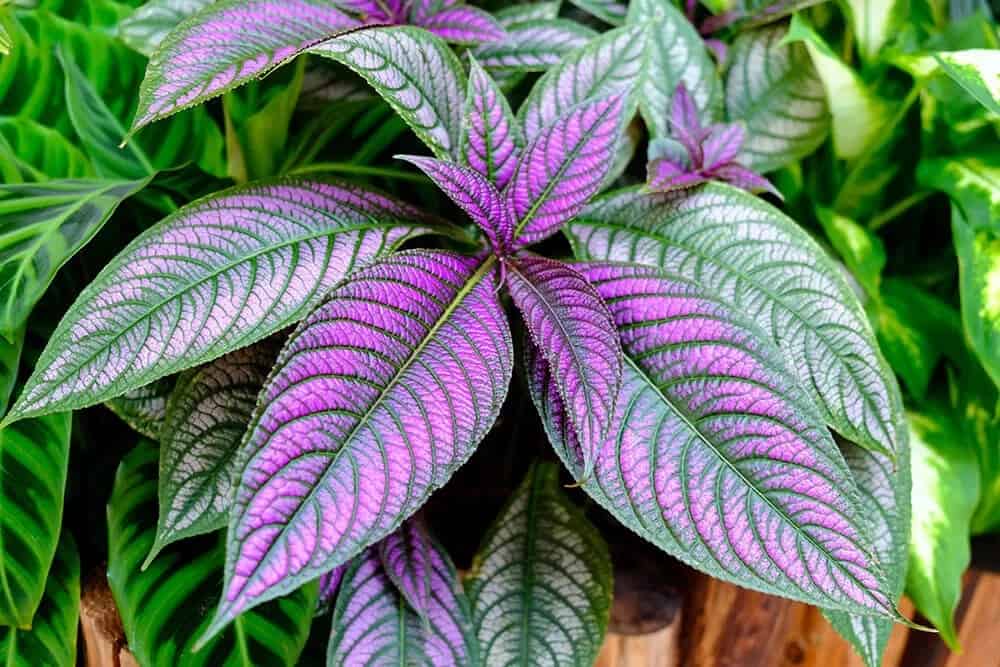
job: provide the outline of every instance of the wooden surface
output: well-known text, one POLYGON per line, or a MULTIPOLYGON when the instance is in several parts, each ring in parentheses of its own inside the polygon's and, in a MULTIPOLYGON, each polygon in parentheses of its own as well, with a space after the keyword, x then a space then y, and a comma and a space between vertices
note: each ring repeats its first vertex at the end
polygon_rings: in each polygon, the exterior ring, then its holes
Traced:
MULTIPOLYGON (((609 634, 596 663, 597 667, 863 667, 862 663, 816 609, 733 586, 699 575, 689 577, 689 588, 680 596, 672 587, 654 586, 646 590, 637 588, 647 575, 623 578, 617 587, 609 634)), ((951 654, 936 635, 896 626, 885 656, 884 667, 1000 667, 1000 573, 972 572, 966 577, 962 601, 957 615, 963 653, 951 654)), ((87 579, 81 606, 81 623, 84 663, 88 667, 137 667, 125 644, 105 580, 98 572, 87 579)), ((913 607, 905 599, 901 607, 906 616, 913 616, 913 607)))

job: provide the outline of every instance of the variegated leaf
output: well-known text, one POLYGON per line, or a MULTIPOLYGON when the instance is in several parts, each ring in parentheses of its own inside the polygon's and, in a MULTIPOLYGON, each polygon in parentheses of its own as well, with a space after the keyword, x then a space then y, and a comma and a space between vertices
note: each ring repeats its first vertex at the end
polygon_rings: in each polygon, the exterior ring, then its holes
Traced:
POLYGON ((451 43, 470 45, 502 41, 505 37, 505 31, 493 16, 484 10, 470 5, 458 4, 447 5, 420 19, 417 24, 451 43))
POLYGON ((789 364, 816 401, 827 423, 848 439, 869 449, 893 453, 900 435, 897 426, 901 410, 898 386, 881 356, 865 314, 839 268, 813 240, 791 220, 762 200, 728 186, 713 184, 691 191, 669 194, 646 194, 636 188, 621 190, 592 204, 567 229, 578 258, 634 261, 659 267, 694 279, 758 321, 779 346, 789 364))
POLYGON ((551 69, 537 81, 528 97, 517 112, 527 141, 535 139, 541 131, 579 104, 617 92, 628 93, 628 108, 623 115, 631 118, 633 105, 631 92, 638 86, 644 72, 647 31, 644 27, 628 27, 607 32, 565 57, 560 65, 551 69))
POLYGON ((481 664, 478 658, 478 644, 472 630, 468 603, 459 583, 457 573, 446 552, 432 540, 428 545, 428 557, 426 614, 422 617, 407 605, 406 600, 387 573, 376 547, 367 549, 353 561, 344 577, 335 610, 327 657, 327 667, 346 665, 371 666, 388 664, 418 667, 462 667, 481 664))
POLYGON ((465 162, 492 182, 500 191, 506 186, 513 172, 519 152, 524 142, 523 137, 506 98, 493 80, 476 59, 470 57, 470 72, 464 112, 462 154, 465 162))
POLYGON ((392 27, 371 29, 344 35, 314 48, 312 52, 341 62, 361 76, 391 105, 396 112, 428 146, 439 159, 461 160, 461 134, 466 85, 466 77, 459 61, 451 49, 439 38, 421 29, 410 27, 392 27))
POLYGON ((135 50, 148 57, 153 55, 159 45, 178 24, 214 2, 216 0, 148 0, 118 25, 117 32, 119 38, 135 50))
POLYGON ((627 3, 616 0, 569 0, 572 4, 600 19, 609 24, 617 26, 624 22, 628 10, 627 3))
POLYGON ((208 637, 217 632, 241 612, 318 577, 394 530, 463 464, 496 420, 512 373, 511 342, 506 317, 495 295, 496 260, 464 257, 445 252, 415 251, 396 254, 358 271, 331 292, 327 301, 307 317, 283 348, 245 439, 240 478, 229 526, 225 590, 208 637))
POLYGON ((141 387, 131 390, 120 396, 107 401, 105 405, 129 426, 138 433, 154 440, 159 440, 161 428, 166 415, 167 403, 174 388, 175 378, 165 377, 141 387))
POLYGON ((156 538, 146 561, 147 566, 162 548, 179 539, 213 531, 226 526, 234 488, 235 464, 240 445, 256 404, 256 399, 278 354, 279 344, 271 339, 232 352, 200 368, 187 372, 180 377, 168 404, 161 434, 158 486, 159 509, 156 538))
POLYGON ((548 19, 516 24, 507 29, 504 40, 481 45, 474 50, 475 57, 486 67, 492 70, 531 71, 544 71, 550 67, 559 64, 567 54, 585 45, 598 35, 595 31, 574 21, 563 19, 548 19))
POLYGON ((259 78, 317 43, 360 25, 356 18, 326 0, 219 0, 185 20, 167 35, 150 59, 139 95, 139 103, 130 134, 155 121, 219 95, 254 78, 259 78))
POLYGON ((484 537, 466 581, 483 665, 531 665, 588 667, 594 663, 608 624, 612 594, 612 571, 607 545, 580 510, 560 490, 557 467, 550 463, 535 464, 484 537))
POLYGON ((78 408, 97 403, 260 340, 300 319, 320 301, 327 290, 353 269, 429 228, 419 225, 419 211, 383 195, 354 186, 288 179, 236 188, 203 199, 181 209, 143 233, 106 266, 83 292, 57 327, 7 421, 58 410, 78 408))
MULTIPOLYGON (((607 302, 619 330, 626 355, 625 375, 616 418, 623 426, 604 444, 593 476, 582 487, 621 522, 674 556, 719 578, 755 589, 835 609, 888 618, 899 617, 871 545, 854 482, 818 411, 765 333, 692 281, 633 264, 587 263, 577 266, 607 302)), ((537 354, 529 360, 529 380, 535 402, 558 454, 574 474, 581 472, 583 459, 545 361, 537 354)))
POLYGON ((822 144, 829 132, 830 121, 824 88, 803 44, 781 44, 787 32, 787 27, 777 26, 740 34, 730 50, 730 64, 726 80, 726 109, 730 121, 741 121, 746 125, 748 137, 736 161, 758 172, 771 171, 808 155, 822 144))

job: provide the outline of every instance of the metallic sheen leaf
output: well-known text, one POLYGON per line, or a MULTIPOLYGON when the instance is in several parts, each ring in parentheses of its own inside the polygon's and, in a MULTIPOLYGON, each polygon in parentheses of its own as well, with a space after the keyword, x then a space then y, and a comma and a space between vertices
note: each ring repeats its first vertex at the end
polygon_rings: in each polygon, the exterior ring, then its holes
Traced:
POLYGON ((326 291, 358 265, 363 264, 428 228, 418 226, 421 214, 413 208, 381 194, 358 187, 292 179, 231 189, 186 206, 140 235, 110 263, 83 292, 57 327, 8 420, 99 403, 170 374, 205 362, 262 339, 300 319, 321 300, 326 291))
POLYGON ((470 57, 470 72, 464 112, 462 154, 465 162, 493 183, 501 191, 510 180, 519 152, 524 142, 520 128, 515 119, 506 98, 491 77, 475 59, 470 57))
POLYGON ((412 610, 423 618, 427 619, 431 609, 433 592, 432 575, 432 546, 426 528, 418 518, 411 518, 403 523, 398 529, 384 538, 376 547, 384 571, 412 610))
POLYGON ((107 401, 105 405, 129 426, 138 433, 154 440, 159 440, 163 422, 166 416, 167 404, 175 384, 175 377, 165 377, 144 386, 132 390, 120 396, 107 401))
POLYGON ((584 46, 598 35, 594 30, 574 21, 566 19, 547 19, 515 24, 507 29, 505 39, 481 45, 474 50, 475 57, 486 67, 492 70, 529 71, 544 71, 552 66, 560 64, 569 53, 584 46))
POLYGON ((550 463, 535 464, 484 537, 466 580, 483 665, 592 666, 608 626, 612 593, 612 571, 607 545, 579 508, 571 503, 559 486, 558 467, 550 463))
POLYGON ((766 202, 729 186, 711 184, 682 194, 644 194, 638 189, 621 190, 592 204, 566 229, 579 258, 640 262, 690 277, 762 325, 818 404, 827 423, 846 438, 871 450, 894 453, 901 407, 897 385, 880 354, 864 312, 836 264, 800 227, 766 202))
POLYGON ((505 36, 504 30, 492 15, 482 9, 469 5, 445 6, 421 19, 418 24, 422 27, 449 42, 466 45, 502 41, 505 36))
POLYGON ((214 2, 214 0, 148 0, 134 11, 131 15, 119 23, 117 30, 118 37, 132 48, 148 57, 153 55, 159 45, 178 24, 214 2))
POLYGON ((351 563, 341 585, 335 610, 327 657, 327 667, 353 666, 402 665, 409 667, 462 667, 479 664, 477 642, 472 630, 468 603, 459 583, 457 573, 446 552, 432 540, 428 545, 428 596, 425 616, 421 618, 408 604, 387 573, 377 547, 368 548, 351 563))
POLYGON ((315 615, 317 616, 322 615, 332 610, 334 604, 344 575, 349 567, 350 563, 345 563, 335 567, 319 578, 319 593, 315 615))
POLYGON ((439 38, 422 29, 410 27, 377 28, 346 34, 314 48, 312 52, 331 58, 347 66, 365 79, 428 146, 439 159, 460 160, 462 121, 467 78, 453 50, 439 38))
MULTIPOLYGON (((765 333, 690 280, 664 274, 652 267, 628 264, 588 263, 577 266, 607 303, 618 326, 626 356, 624 383, 618 404, 618 422, 624 425, 604 444, 593 476, 582 487, 626 526, 678 558, 717 577, 746 587, 836 609, 889 618, 899 617, 872 549, 854 482, 818 411, 765 333)), ((537 355, 529 360, 529 378, 533 397, 557 452, 574 475, 581 471, 582 457, 545 362, 537 355)))
POLYGON ((495 295, 496 260, 476 259, 445 252, 413 251, 393 255, 357 272, 334 289, 325 303, 309 315, 287 342, 264 391, 244 443, 240 479, 229 527, 225 591, 208 637, 217 632, 241 612, 318 577, 393 531, 465 462, 494 423, 505 396, 512 371, 512 347, 506 317, 495 295))

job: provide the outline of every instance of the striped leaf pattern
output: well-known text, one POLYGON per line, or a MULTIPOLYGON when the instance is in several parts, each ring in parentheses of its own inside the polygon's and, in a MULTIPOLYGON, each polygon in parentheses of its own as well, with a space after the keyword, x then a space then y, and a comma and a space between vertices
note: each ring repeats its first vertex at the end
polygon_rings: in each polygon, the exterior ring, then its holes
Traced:
POLYGON ((349 272, 428 228, 414 223, 423 217, 417 210, 381 194, 353 186, 285 178, 276 182, 250 185, 224 191, 186 206, 143 233, 119 254, 80 295, 52 336, 8 421, 33 414, 86 406, 112 398, 169 374, 203 363, 262 339, 300 319, 321 300, 326 291, 349 272))
POLYGON ((148 57, 153 55, 159 45, 176 26, 186 19, 211 4, 215 0, 149 0, 117 25, 117 36, 133 49, 148 57))
POLYGON ((535 464, 484 537, 465 583, 484 665, 592 666, 602 642, 609 618, 612 592, 612 570, 607 545, 579 509, 560 490, 557 466, 546 463, 535 464))
MULTIPOLYGON (((528 97, 517 112, 527 141, 535 139, 542 130, 582 103, 618 92, 631 93, 639 83, 644 72, 647 31, 641 27, 627 27, 602 34, 583 47, 563 58, 561 64, 551 69, 537 81, 528 97)), ((625 116, 631 118, 632 112, 626 109, 625 116)))
POLYGON ((439 159, 460 160, 462 121, 467 79, 457 57, 444 41, 422 29, 410 27, 392 27, 371 29, 343 35, 314 48, 313 52, 344 64, 366 80, 392 107, 439 159))
POLYGON ((846 438, 870 450, 893 454, 900 435, 897 424, 901 409, 898 388, 880 353, 864 312, 836 264, 801 228, 773 207, 746 192, 715 183, 692 191, 672 194, 643 194, 637 187, 618 191, 592 204, 566 229, 579 258, 640 262, 691 278, 761 324, 816 401, 827 423, 846 438))
POLYGON ((222 0, 209 5, 184 21, 167 35, 150 59, 140 90, 139 101, 131 133, 155 121, 219 95, 254 78, 260 78, 306 49, 345 30, 360 26, 359 20, 324 0, 222 0))
POLYGON ((472 628, 468 603, 459 583, 457 573, 448 556, 439 545, 432 541, 428 545, 428 596, 424 617, 420 616, 410 607, 388 574, 376 547, 369 548, 354 560, 344 577, 333 618, 332 632, 328 648, 327 667, 351 666, 398 665, 426 667, 462 667, 479 664, 477 643, 472 628))
POLYGON ((509 181, 515 166, 518 153, 524 142, 519 126, 516 122, 507 100, 496 84, 475 58, 470 58, 470 72, 464 112, 462 152, 465 163, 488 179, 498 190, 502 190, 509 181))
POLYGON ((560 64, 567 54, 584 46, 598 35, 594 30, 574 21, 566 19, 545 19, 515 24, 506 30, 506 35, 503 40, 480 45, 474 51, 475 57, 486 67, 492 70, 507 70, 519 72, 534 71, 546 71, 549 67, 560 64))
POLYGON ((28 628, 43 597, 47 575, 57 549, 62 521, 64 494, 68 465, 71 422, 70 414, 62 413, 23 421, 0 430, 0 527, 0 624, 28 628))
POLYGON ((1 117, 0 125, 0 162, 7 162, 0 169, 0 180, 10 184, 28 181, 43 181, 51 179, 80 179, 94 176, 94 170, 86 156, 61 133, 27 118, 1 117))
POLYGON ((235 491, 233 481, 239 447, 256 405, 257 396, 267 378, 280 347, 276 341, 270 339, 230 353, 204 366, 181 375, 169 403, 161 432, 159 483, 159 510, 156 540, 146 562, 150 562, 163 547, 179 539, 213 531, 226 526, 232 496, 235 491))
POLYGON ((138 433, 154 440, 159 440, 161 430, 167 411, 167 404, 175 385, 175 377, 165 377, 121 395, 106 402, 105 405, 129 426, 138 433))
MULTIPOLYGON (((765 334, 693 282, 659 273, 655 268, 629 264, 588 263, 577 266, 606 301, 619 328, 628 360, 617 415, 623 427, 605 443, 593 477, 582 485, 586 491, 625 525, 678 558, 719 578, 758 590, 832 608, 873 616, 898 617, 873 551, 851 473, 810 399, 765 334)), ((573 473, 579 474, 583 459, 544 361, 537 354, 528 367, 532 394, 557 452, 573 473)))
POLYGON ((505 314, 496 298, 496 260, 464 257, 447 252, 409 251, 375 262, 334 288, 326 302, 307 317, 283 348, 245 439, 242 470, 229 525, 225 592, 210 632, 216 632, 243 611, 316 578, 394 530, 465 462, 496 420, 512 373, 511 341, 505 314))
POLYGON ((646 125, 653 137, 669 137, 669 118, 671 101, 678 84, 683 83, 692 96, 705 123, 721 118, 723 98, 722 89, 715 65, 698 33, 682 13, 670 0, 633 0, 629 5, 628 23, 639 25, 652 23, 651 34, 646 43, 649 51, 649 66, 641 88, 639 107, 646 125))
POLYGON ((418 518, 413 518, 406 521, 395 531, 391 533, 378 544, 377 551, 384 571, 413 611, 423 618, 428 618, 431 610, 433 590, 432 579, 433 573, 432 546, 426 529, 418 518))
POLYGON ((80 564, 76 546, 72 538, 67 534, 60 539, 57 551, 46 581, 41 604, 31 620, 30 629, 16 627, 0 626, 0 653, 3 657, 5 667, 72 667, 77 664, 77 642, 80 601, 80 564))
POLYGON ((741 121, 747 128, 747 138, 737 159, 742 165, 759 172, 772 171, 810 154, 822 144, 829 132, 830 120, 824 88, 803 44, 781 44, 788 28, 779 26, 740 34, 732 45, 729 58, 730 64, 726 79, 726 110, 730 121, 741 121))
POLYGON ((145 441, 139 443, 123 460, 118 470, 108 507, 108 580, 121 617, 130 652, 142 667, 198 667, 275 665, 289 667, 296 665, 307 638, 317 597, 317 584, 310 584, 283 598, 244 615, 229 629, 194 652, 191 648, 209 620, 208 612, 219 594, 224 556, 220 547, 214 540, 205 540, 190 548, 167 547, 145 571, 140 567, 154 541, 157 518, 157 481, 158 451, 152 443, 145 441))

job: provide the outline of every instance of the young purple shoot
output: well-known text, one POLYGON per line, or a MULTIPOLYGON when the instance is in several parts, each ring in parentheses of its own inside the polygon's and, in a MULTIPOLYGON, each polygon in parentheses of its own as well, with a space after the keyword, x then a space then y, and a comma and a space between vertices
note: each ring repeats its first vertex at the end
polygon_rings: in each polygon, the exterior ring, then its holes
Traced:
POLYGON ((781 194, 767 179, 738 163, 736 159, 746 139, 744 125, 737 123, 716 123, 704 128, 699 120, 697 108, 682 82, 677 86, 672 105, 670 123, 674 137, 651 141, 646 185, 650 191, 665 192, 687 188, 713 180, 722 181, 752 192, 768 192, 780 198, 781 194))

